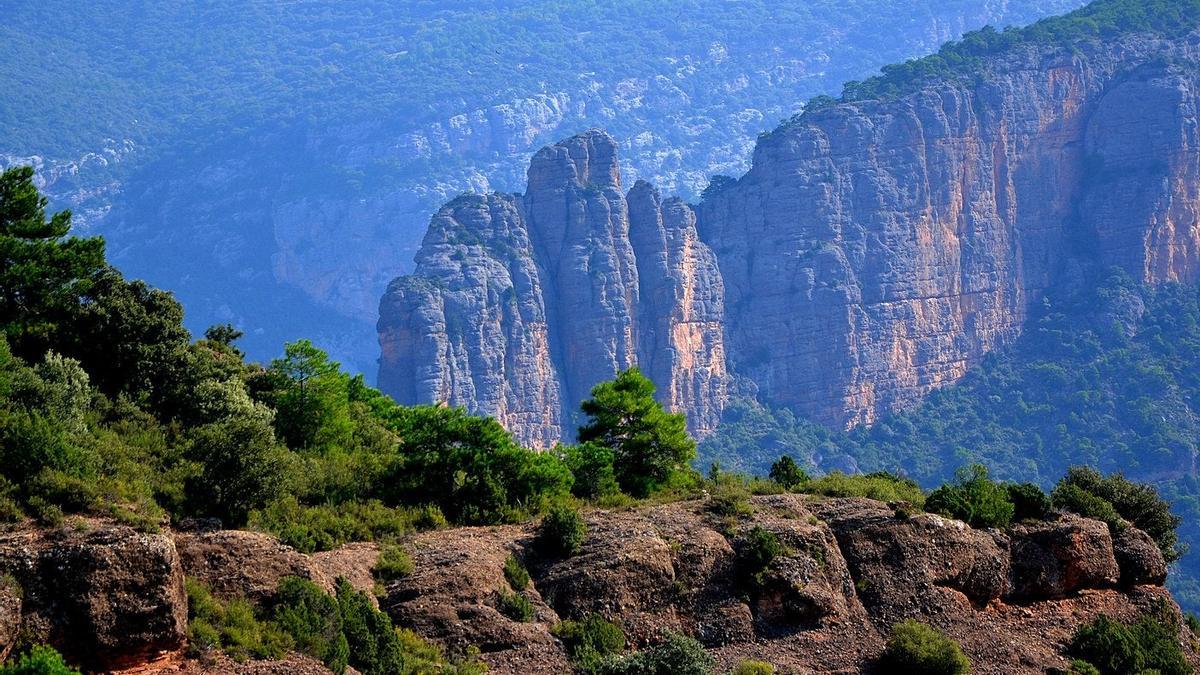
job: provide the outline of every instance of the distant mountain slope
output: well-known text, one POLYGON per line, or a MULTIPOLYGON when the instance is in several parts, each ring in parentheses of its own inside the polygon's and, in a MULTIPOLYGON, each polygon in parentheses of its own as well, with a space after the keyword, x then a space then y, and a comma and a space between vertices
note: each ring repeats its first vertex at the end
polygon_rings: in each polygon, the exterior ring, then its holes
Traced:
POLYGON ((797 110, 802 101, 889 62, 929 51, 945 40, 984 24, 1020 23, 1079 5, 1079 0, 1013 1, 771 3, 764 0, 589 3, 546 0, 291 2, 49 2, 7 2, 0 37, 6 48, 0 67, 0 151, 11 164, 35 156, 60 206, 71 206, 108 239, 125 270, 177 291, 189 306, 192 328, 227 319, 247 329, 249 350, 263 357, 283 339, 307 333, 330 345, 343 360, 372 371, 374 302, 389 278, 408 268, 421 232, 437 204, 465 189, 518 188, 527 155, 544 143, 591 126, 605 126, 621 141, 631 178, 650 178, 669 191, 694 196, 710 174, 743 172, 755 133, 797 110))

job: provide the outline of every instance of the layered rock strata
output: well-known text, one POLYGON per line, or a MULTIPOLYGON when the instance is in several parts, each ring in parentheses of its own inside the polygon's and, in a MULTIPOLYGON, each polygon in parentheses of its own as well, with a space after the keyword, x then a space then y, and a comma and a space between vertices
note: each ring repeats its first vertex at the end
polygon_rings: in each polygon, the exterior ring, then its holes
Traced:
POLYGON ((1034 303, 1081 268, 1117 266, 1148 284, 1200 279, 1200 143, 1196 121, 1200 82, 1197 41, 1194 35, 1172 41, 1134 36, 1068 51, 1036 46, 1017 47, 968 76, 930 84, 905 97, 838 104, 808 112, 759 139, 750 173, 708 193, 696 212, 640 183, 623 196, 611 139, 592 131, 541 151, 532 163, 526 195, 461 198, 434 217, 413 276, 394 281, 380 307, 380 386, 404 403, 443 401, 495 416, 522 439, 542 445, 570 435, 575 406, 592 384, 636 363, 655 379, 667 404, 688 414, 696 434, 710 430, 729 396, 729 371, 751 382, 762 400, 838 428, 866 423, 918 401, 929 391, 957 380, 989 352, 1014 340, 1034 303))
POLYGON ((525 442, 542 448, 573 434, 578 406, 594 385, 631 366, 640 365, 657 382, 663 402, 688 414, 693 433, 703 434, 716 425, 728 385, 724 353, 723 290, 714 257, 697 236, 694 212, 679 200, 664 200, 650 185, 640 182, 626 193, 621 184, 614 140, 594 130, 540 151, 529 168, 529 187, 524 195, 463 196, 449 203, 434 216, 416 261, 416 273, 393 281, 381 304, 379 327, 381 344, 380 387, 402 403, 450 403, 495 417, 525 442))

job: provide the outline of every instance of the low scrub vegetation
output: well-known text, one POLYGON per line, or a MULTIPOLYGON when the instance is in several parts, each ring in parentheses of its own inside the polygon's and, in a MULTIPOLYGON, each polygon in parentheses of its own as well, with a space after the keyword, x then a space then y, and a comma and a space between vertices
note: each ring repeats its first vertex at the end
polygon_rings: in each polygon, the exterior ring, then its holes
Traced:
MULTIPOLYGON (((1179 623, 1166 609, 1155 614, 1142 616, 1136 623, 1125 624, 1103 615, 1079 628, 1070 644, 1070 651, 1081 662, 1102 675, 1156 672, 1162 675, 1188 675, 1193 672, 1183 653, 1178 641, 1179 623)), ((1083 667, 1078 672, 1087 672, 1083 667)))
POLYGON ((590 675, 600 672, 604 663, 620 654, 625 650, 627 642, 626 636, 619 626, 606 620, 600 614, 592 613, 580 621, 567 620, 559 623, 552 630, 553 635, 564 642, 573 664, 578 671, 590 675))
POLYGON ((880 662, 883 672, 905 673, 911 675, 960 675, 969 671, 971 664, 956 642, 926 624, 913 620, 906 620, 895 625, 888 639, 880 662))

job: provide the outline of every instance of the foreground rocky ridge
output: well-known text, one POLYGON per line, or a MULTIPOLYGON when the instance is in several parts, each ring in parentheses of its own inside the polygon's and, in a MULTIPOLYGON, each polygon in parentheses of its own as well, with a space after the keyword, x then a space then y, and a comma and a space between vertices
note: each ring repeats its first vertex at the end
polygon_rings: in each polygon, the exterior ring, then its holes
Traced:
MULTIPOLYGON (((533 525, 461 528, 420 533, 405 544, 415 563, 413 573, 382 588, 378 603, 397 623, 455 651, 477 646, 494 673, 569 673, 568 653, 550 631, 557 621, 598 612, 621 625, 635 648, 653 643, 665 631, 683 632, 700 640, 726 670, 747 657, 770 661, 783 673, 869 671, 892 624, 911 617, 927 622, 961 642, 977 673, 1039 673, 1067 667, 1064 646, 1078 626, 1104 614, 1126 621, 1161 610, 1179 619, 1179 609, 1162 585, 1167 572, 1160 553, 1144 533, 1130 528, 1113 537, 1104 523, 1073 516, 1015 526, 1007 531, 975 530, 958 521, 869 500, 779 495, 753 498, 754 513, 735 520, 714 515, 704 500, 587 513, 589 535, 580 554, 563 560, 540 555, 533 525), (503 569, 509 555, 522 559, 534 581, 524 593, 535 609, 530 623, 513 622, 497 609, 500 590, 509 590, 503 569), (772 532, 785 547, 752 590, 740 556, 753 526, 772 532)), ((228 531, 141 534, 122 526, 95 523, 89 532, 18 531, 0 537, 0 574, 14 577, 22 592, 0 594, 0 652, 10 647, 18 631, 35 640, 47 640, 98 669, 136 666, 140 671, 183 669, 188 672, 321 672, 320 665, 298 657, 285 663, 235 663, 221 657, 199 662, 183 659, 186 610, 183 575, 203 580, 220 597, 265 600, 282 577, 297 574, 327 588, 340 576, 364 591, 373 589, 370 571, 379 552, 374 545, 357 544, 326 554, 301 555, 264 534, 228 531), (19 628, 9 620, 14 613, 22 617, 19 628)), ((1195 636, 1182 626, 1179 639, 1192 665, 1200 665, 1195 636)))
POLYGON ((1200 279, 1200 144, 1194 124, 1200 88, 1196 34, 1174 41, 1135 35, 1070 51, 1028 45, 990 62, 975 78, 933 84, 899 100, 844 103, 811 112, 760 138, 750 173, 711 192, 696 211, 641 184, 621 196, 612 139, 593 131, 543 150, 533 161, 524 198, 497 195, 456 199, 435 216, 412 275, 392 283, 380 306, 380 387, 404 403, 446 402, 496 417, 524 441, 541 447, 573 433, 570 416, 583 391, 626 365, 639 364, 658 384, 665 404, 687 413, 698 435, 710 429, 731 396, 730 372, 744 377, 761 399, 838 428, 871 421, 961 377, 989 351, 1010 343, 1046 290, 1077 282, 1080 268, 1118 266, 1145 283, 1200 279), (495 237, 497 219, 513 236, 495 237))

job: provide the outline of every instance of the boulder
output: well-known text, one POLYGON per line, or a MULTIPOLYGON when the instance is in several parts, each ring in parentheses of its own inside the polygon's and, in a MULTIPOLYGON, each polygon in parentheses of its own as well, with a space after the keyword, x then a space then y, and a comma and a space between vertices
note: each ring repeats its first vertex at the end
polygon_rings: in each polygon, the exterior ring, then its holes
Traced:
POLYGON ((1011 534, 1012 599, 1023 601, 1063 598, 1084 589, 1108 588, 1117 584, 1120 574, 1109 529, 1105 523, 1072 515, 1063 515, 1057 521, 1015 526, 1011 534))
POLYGON ((329 593, 334 592, 334 583, 309 556, 299 553, 270 535, 256 532, 226 530, 213 532, 179 533, 176 537, 176 542, 185 574, 207 585, 215 595, 224 599, 244 598, 258 603, 274 596, 280 580, 288 576, 297 576, 311 581, 329 593))
MULTIPOLYGON (((12 576, 21 587, 22 630, 35 642, 51 644, 85 667, 97 669, 114 668, 131 663, 145 663, 182 648, 186 640, 187 606, 183 570, 174 544, 168 535, 143 533, 121 525, 91 522, 88 530, 18 531, 0 535, 0 576, 12 576)), ((0 600, 0 618, 5 614, 0 600)))
POLYGON ((1165 583, 1168 570, 1163 555, 1155 542, 1146 532, 1132 527, 1125 527, 1113 540, 1114 554, 1120 570, 1120 583, 1126 587, 1145 584, 1161 586, 1165 583))
POLYGON ((558 616, 542 599, 537 586, 532 584, 521 592, 533 605, 535 615, 531 622, 518 622, 504 615, 498 608, 499 591, 512 592, 503 572, 505 562, 510 555, 521 555, 530 535, 525 528, 512 526, 490 528, 476 527, 428 532, 416 536, 408 548, 414 563, 413 573, 388 584, 379 605, 400 626, 410 628, 425 638, 458 652, 474 646, 482 652, 482 658, 497 672, 519 672, 531 675, 571 672, 562 644, 549 631, 559 620, 558 616))

